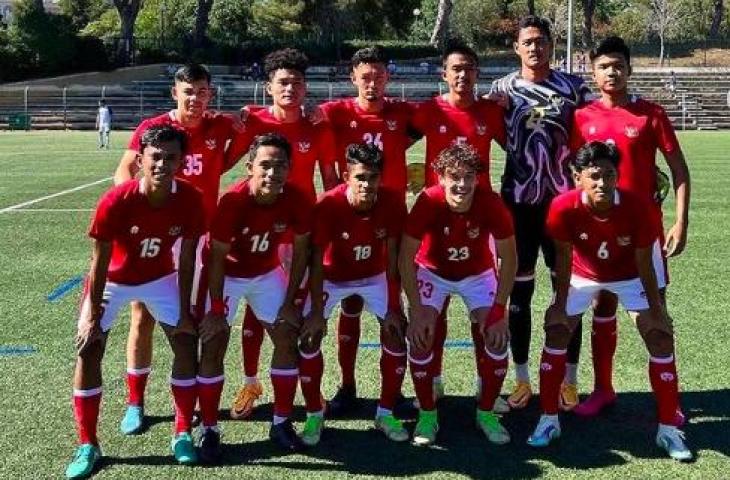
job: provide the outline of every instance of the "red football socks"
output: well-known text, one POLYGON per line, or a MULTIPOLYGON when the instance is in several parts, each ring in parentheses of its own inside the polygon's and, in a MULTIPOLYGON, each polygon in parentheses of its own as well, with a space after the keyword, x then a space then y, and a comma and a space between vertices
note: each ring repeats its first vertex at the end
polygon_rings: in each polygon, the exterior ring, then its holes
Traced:
POLYGON ((241 345, 244 374, 247 377, 256 377, 258 373, 259 362, 261 349, 264 337, 264 327, 247 304, 245 311, 242 328, 242 341, 241 345))
POLYGON ((670 356, 661 358, 651 357, 649 364, 649 373, 651 385, 657 401, 658 418, 659 424, 674 425, 677 423, 677 413, 679 405, 678 381, 674 356, 670 356))
POLYGON ((74 390, 73 397, 73 406, 78 435, 80 444, 85 444, 89 443, 98 446, 97 429, 102 393, 101 387, 87 390, 74 390))
POLYGON ((311 354, 306 354, 300 351, 299 372, 299 378, 307 412, 312 413, 320 412, 325 408, 322 403, 321 388, 321 383, 324 367, 324 360, 320 349, 311 354))
POLYGON ((207 377, 197 376, 198 401, 201 415, 201 420, 204 427, 212 427, 217 425, 218 414, 222 390, 224 385, 224 375, 213 377, 207 377))
POLYGON ((560 388, 565 374, 566 356, 566 350, 562 350, 552 349, 545 347, 542 354, 540 366, 540 400, 543 413, 547 415, 558 415, 559 407, 560 388))
POLYGON ((170 380, 175 410, 175 434, 189 432, 192 427, 192 419, 197 399, 197 383, 195 378, 187 379, 179 379, 171 378, 170 380))

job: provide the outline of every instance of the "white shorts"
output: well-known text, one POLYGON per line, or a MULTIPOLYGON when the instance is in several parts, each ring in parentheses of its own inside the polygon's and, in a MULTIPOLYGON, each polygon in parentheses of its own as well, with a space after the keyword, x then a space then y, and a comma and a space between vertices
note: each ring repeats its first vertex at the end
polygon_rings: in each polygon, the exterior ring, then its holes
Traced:
POLYGON ((662 246, 660 243, 660 239, 656 239, 652 247, 652 261, 655 271, 658 288, 661 289, 666 288, 667 282, 666 264, 663 255, 662 246))
POLYGON ((649 307, 645 292, 642 284, 639 278, 621 281, 611 282, 598 282, 573 275, 571 277, 566 309, 566 315, 572 316, 581 314, 587 310, 597 293, 604 290, 616 294, 620 303, 627 311, 639 311, 648 309, 649 307))
POLYGON ((111 129, 110 125, 108 124, 101 124, 98 129, 99 133, 109 133, 111 129))
MULTIPOLYGON (((180 316, 180 298, 176 272, 156 280, 138 285, 124 285, 111 282, 107 282, 103 293, 102 302, 104 309, 100 323, 103 332, 109 331, 113 325, 120 309, 132 301, 143 302, 153 317, 157 321, 173 327, 177 326, 180 316)), ((90 299, 87 292, 82 302, 80 320, 90 307, 90 299)))
POLYGON ((417 272, 417 279, 421 302, 425 306, 431 306, 441 313, 446 297, 450 295, 457 295, 461 296, 470 313, 479 308, 491 308, 494 302, 497 288, 497 282, 493 268, 476 275, 470 276, 458 281, 446 280, 427 269, 419 266, 417 272))
MULTIPOLYGON (((201 276, 203 265, 202 253, 205 245, 205 235, 199 237, 196 251, 195 266, 191 292, 191 298, 190 302, 193 313, 197 304, 199 288, 200 288, 201 276)), ((182 236, 175 241, 173 245, 172 250, 173 259, 176 271, 179 267, 179 258, 182 240, 182 236)))
MULTIPOLYGON (((381 274, 363 279, 351 281, 334 283, 327 281, 323 281, 323 288, 325 299, 324 316, 326 320, 331 316, 333 309, 344 299, 355 294, 363 298, 364 304, 364 309, 374 315, 380 320, 384 318, 388 310, 388 288, 387 277, 385 273, 381 274)), ((304 309, 304 314, 307 315, 311 310, 311 297, 307 297, 304 309)))
MULTIPOLYGON (((224 300, 227 307, 227 322, 232 325, 235 319, 241 300, 245 300, 259 320, 270 325, 274 323, 280 308, 284 301, 288 284, 287 276, 281 267, 277 267, 269 272, 259 276, 247 278, 224 276, 224 300)), ((206 312, 210 307, 210 298, 208 295, 206 303, 206 312)))

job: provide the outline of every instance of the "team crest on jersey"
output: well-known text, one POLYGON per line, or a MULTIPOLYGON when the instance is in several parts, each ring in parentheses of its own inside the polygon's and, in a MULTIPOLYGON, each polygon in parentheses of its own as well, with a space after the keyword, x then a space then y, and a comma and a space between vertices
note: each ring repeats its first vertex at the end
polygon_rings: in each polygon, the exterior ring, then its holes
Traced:
POLYGON ((342 239, 347 240, 349 239, 349 233, 345 231, 344 233, 343 231, 341 235, 342 239))
POLYGON ((242 235, 244 235, 248 234, 250 230, 249 227, 244 227, 242 230, 242 235))
POLYGON ((172 226, 169 230, 169 232, 168 232, 170 236, 178 236, 181 234, 181 230, 182 230, 180 226, 172 226))
POLYGON ((597 130, 595 126, 590 126, 588 131, 589 135, 595 135, 597 130))
POLYGON ((206 146, 209 150, 213 150, 216 148, 217 144, 216 140, 214 139, 207 139, 205 142, 206 146))
POLYGON ((467 235, 469 239, 475 239, 479 237, 480 231, 479 227, 475 227, 467 230, 467 235))
POLYGON ((486 135, 487 129, 486 125, 482 124, 477 124, 476 127, 477 135, 482 136, 486 135))
POLYGON ((439 133, 443 134, 447 132, 447 127, 444 125, 440 125, 439 128, 439 133))
POLYGON ((385 228, 380 228, 375 230, 375 235, 378 240, 383 239, 386 237, 386 233, 387 233, 385 228))
POLYGON ((395 131, 397 128, 397 121, 393 120, 386 120, 386 124, 388 129, 391 131, 395 131))
POLYGON ((350 128, 352 129, 356 129, 358 126, 357 122, 354 120, 353 119, 350 123, 350 128))
POLYGON ((298 148, 300 153, 306 153, 310 150, 311 146, 311 143, 309 142, 298 142, 298 148))
POLYGON ((588 237, 587 233, 584 232, 580 234, 579 238, 582 240, 587 240, 588 238, 588 237))
POLYGON ((448 236, 450 234, 450 230, 448 226, 445 226, 443 232, 445 233, 443 234, 448 236))
POLYGON ((631 237, 629 236, 621 236, 617 237, 617 244, 620 246, 627 246, 631 244, 631 237))
POLYGON ((276 233, 283 233, 287 228, 287 224, 283 222, 278 222, 273 224, 273 231, 276 233))
POLYGON ((669 382, 673 381, 675 377, 673 373, 669 372, 662 372, 660 375, 660 379, 665 382, 669 382))
POLYGON ((639 130, 636 126, 629 125, 625 127, 625 135, 629 138, 637 138, 639 135, 639 130))
POLYGON ((139 227, 135 225, 130 228, 130 234, 135 235, 139 233, 139 227))

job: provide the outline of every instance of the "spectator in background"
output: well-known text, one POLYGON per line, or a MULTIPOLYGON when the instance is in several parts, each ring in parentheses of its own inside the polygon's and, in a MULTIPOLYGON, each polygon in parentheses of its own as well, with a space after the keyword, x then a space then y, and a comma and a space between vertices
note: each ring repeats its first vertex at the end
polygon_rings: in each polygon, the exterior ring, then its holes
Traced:
POLYGON ((677 79, 674 70, 670 71, 670 76, 667 87, 670 93, 674 94, 676 93, 677 83, 677 79))
POLYGON ((98 148, 100 149, 104 148, 109 149, 111 125, 112 119, 112 112, 111 108, 107 106, 105 100, 100 100, 98 104, 99 105, 96 118, 96 125, 99 135, 98 148))
POLYGON ((397 73, 397 67, 394 61, 395 60, 389 60, 387 67, 388 74, 392 76, 393 75, 396 73, 397 73))

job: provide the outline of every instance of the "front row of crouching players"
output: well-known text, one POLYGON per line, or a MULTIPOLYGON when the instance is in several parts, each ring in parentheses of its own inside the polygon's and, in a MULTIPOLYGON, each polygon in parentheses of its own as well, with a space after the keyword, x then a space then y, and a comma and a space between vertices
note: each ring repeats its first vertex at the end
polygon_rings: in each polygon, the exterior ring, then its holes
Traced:
MULTIPOLYGON (((347 147, 345 183, 326 193, 315 207, 308 195, 285 183, 290 165, 290 144, 278 134, 265 134, 256 138, 246 163, 249 177, 235 184, 221 199, 210 230, 201 295, 206 295, 206 313, 196 326, 191 313, 190 299, 196 244, 205 227, 202 198, 192 185, 174 178, 186 144, 183 133, 164 125, 145 131, 139 156, 144 178, 120 184, 102 196, 89 229, 95 245, 76 335, 78 354, 74 383, 74 409, 80 444, 66 474, 70 479, 90 475, 101 454, 96 432, 101 396, 101 363, 108 333, 120 308, 131 300, 143 301, 161 324, 173 350, 171 385, 176 414, 172 450, 178 463, 215 462, 221 457, 217 417, 224 377, 223 362, 232 323, 241 300, 247 301, 275 344, 270 371, 274 394, 274 413, 269 437, 289 452, 318 443, 324 426, 324 405, 320 389, 323 367, 321 348, 327 318, 341 299, 357 293, 381 324, 381 393, 374 425, 393 441, 408 440, 408 432, 392 412, 401 387, 408 357, 420 410, 412 441, 418 446, 435 443, 439 423, 432 385, 435 323, 448 295, 461 295, 469 311, 478 372, 482 382, 475 422, 491 443, 508 443, 511 437, 492 410, 507 370, 508 327, 504 308, 514 281, 517 261, 512 220, 499 195, 477 184, 481 162, 474 148, 458 144, 442 151, 434 164, 439 183, 422 192, 408 215, 401 195, 379 186, 384 158, 378 148, 360 143, 347 147), (290 420, 298 381, 301 380, 308 416, 300 438, 290 420), (294 235, 291 273, 284 272, 277 252, 290 231, 294 235), (309 266, 311 294, 303 315, 295 306, 295 296, 309 266), (201 409, 202 433, 198 452, 190 433, 196 398, 201 409), (409 300, 408 327, 400 304, 400 282, 409 300), (177 273, 173 261, 173 243, 181 241, 177 273)), ((677 460, 693 458, 677 425, 678 389, 671 321, 662 304, 651 259, 656 226, 645 220, 651 208, 643 198, 616 188, 618 153, 613 145, 592 141, 578 152, 575 162, 576 190, 558 196, 551 205, 547 225, 557 249, 556 295, 545 316, 546 341, 541 364, 540 393, 543 415, 527 443, 538 448, 548 445, 561 434, 557 412, 568 342, 579 319, 599 290, 612 291, 633 317, 650 354, 649 374, 658 405, 659 427, 655 442, 677 460)))

